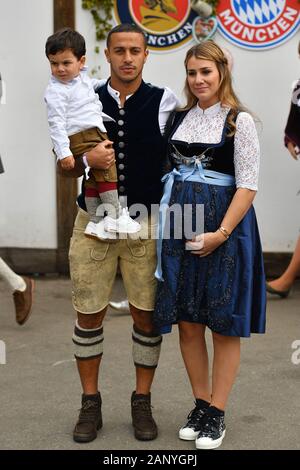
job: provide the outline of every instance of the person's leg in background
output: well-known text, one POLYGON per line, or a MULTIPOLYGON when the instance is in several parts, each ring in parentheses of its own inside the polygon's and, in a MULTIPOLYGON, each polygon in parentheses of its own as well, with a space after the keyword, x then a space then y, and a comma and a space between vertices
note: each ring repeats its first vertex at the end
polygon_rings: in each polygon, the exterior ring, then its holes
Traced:
POLYGON ((0 256, 0 279, 3 279, 11 290, 13 297, 15 308, 16 321, 19 325, 23 325, 27 320, 31 311, 32 305, 32 300, 33 288, 34 284, 32 280, 26 277, 22 277, 18 275, 5 263, 0 256))
POLYGON ((287 268, 282 275, 278 278, 274 280, 267 283, 267 292, 278 295, 283 298, 287 297, 294 282, 296 278, 300 273, 300 236, 299 238, 296 247, 291 260, 287 268))

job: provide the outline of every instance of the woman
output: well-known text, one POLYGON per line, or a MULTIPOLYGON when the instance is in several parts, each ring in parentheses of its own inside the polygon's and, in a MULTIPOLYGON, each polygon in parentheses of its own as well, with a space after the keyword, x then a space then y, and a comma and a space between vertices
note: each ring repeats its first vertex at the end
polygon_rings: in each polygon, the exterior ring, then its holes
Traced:
MULTIPOLYGON (((300 78, 294 87, 291 105, 286 127, 285 130, 285 144, 291 155, 296 160, 298 160, 300 153, 300 78)), ((270 294, 274 294, 284 298, 288 296, 291 288, 295 280, 300 274, 300 238, 299 238, 291 260, 288 266, 282 275, 278 278, 268 283, 267 284, 267 290, 270 294)), ((298 44, 298 53, 300 57, 300 41, 298 44)))
POLYGON ((179 438, 186 440, 196 440, 196 447, 200 449, 211 449, 220 446, 225 434, 224 410, 238 370, 240 358, 240 337, 249 337, 251 332, 265 333, 265 281, 261 248, 254 210, 252 205, 257 189, 259 158, 259 146, 255 127, 252 117, 244 111, 232 88, 227 59, 221 49, 212 41, 207 41, 193 47, 188 51, 185 61, 187 75, 185 89, 188 104, 183 110, 176 113, 170 125, 169 143, 172 164, 177 166, 166 176, 165 191, 162 202, 180 205, 184 214, 184 206, 192 203, 192 214, 198 205, 204 205, 204 231, 190 240, 177 238, 179 224, 184 226, 184 216, 179 222, 170 218, 168 226, 170 237, 166 237, 165 225, 166 213, 161 212, 162 251, 159 244, 157 276, 159 280, 156 306, 154 317, 157 327, 166 332, 171 324, 178 323, 181 350, 195 399, 195 407, 188 416, 188 422, 179 430, 179 438), (209 383, 208 359, 205 337, 205 330, 207 326, 211 329, 214 349, 212 384, 209 383))

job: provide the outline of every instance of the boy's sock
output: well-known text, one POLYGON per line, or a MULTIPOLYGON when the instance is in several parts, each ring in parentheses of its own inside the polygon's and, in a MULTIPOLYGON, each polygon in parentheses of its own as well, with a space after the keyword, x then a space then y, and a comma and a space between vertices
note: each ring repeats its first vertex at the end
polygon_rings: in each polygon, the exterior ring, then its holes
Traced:
POLYGON ((103 182, 98 183, 99 196, 108 216, 112 217, 113 219, 117 219, 120 215, 120 205, 118 195, 117 187, 117 183, 103 182))
POLYGON ((0 257, 0 278, 1 278, 7 282, 7 283, 11 288, 12 292, 18 291, 22 292, 26 290, 26 284, 22 277, 13 272, 6 263, 0 257))
POLYGON ((88 213, 90 217, 90 221, 96 223, 100 221, 101 217, 97 215, 97 209, 101 202, 99 195, 97 190, 92 188, 86 188, 85 193, 85 202, 88 213))
POLYGON ((86 207, 90 217, 90 221, 96 223, 97 223, 100 221, 101 217, 96 215, 97 209, 99 205, 101 202, 98 196, 97 198, 86 197, 85 200, 86 207))

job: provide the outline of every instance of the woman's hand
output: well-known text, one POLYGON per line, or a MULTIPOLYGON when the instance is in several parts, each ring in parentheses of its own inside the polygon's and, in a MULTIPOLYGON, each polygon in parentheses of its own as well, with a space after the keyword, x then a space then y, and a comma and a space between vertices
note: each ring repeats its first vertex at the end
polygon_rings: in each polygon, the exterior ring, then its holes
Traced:
POLYGON ((296 149, 296 147, 290 140, 287 145, 287 147, 292 157, 296 160, 298 160, 298 155, 296 149))
POLYGON ((218 230, 215 232, 209 232, 202 234, 198 235, 191 241, 187 241, 186 245, 191 252, 192 253, 201 257, 204 257, 209 255, 215 250, 223 243, 227 240, 222 233, 218 230))

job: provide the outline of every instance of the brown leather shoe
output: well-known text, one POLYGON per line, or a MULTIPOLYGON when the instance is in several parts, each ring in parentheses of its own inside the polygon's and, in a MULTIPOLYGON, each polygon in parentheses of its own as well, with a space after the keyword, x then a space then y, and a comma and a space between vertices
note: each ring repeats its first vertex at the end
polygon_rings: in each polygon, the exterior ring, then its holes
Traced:
POLYGON ((19 325, 23 325, 27 321, 31 311, 33 296, 34 281, 24 276, 24 280, 26 284, 26 288, 24 292, 17 290, 13 293, 13 298, 15 306, 16 321, 19 325))
POLYGON ((147 395, 137 394, 133 391, 131 400, 132 423, 134 430, 134 434, 136 439, 144 441, 153 440, 157 437, 158 432, 157 430, 157 426, 152 416, 151 403, 151 394, 147 395))
POLYGON ((97 436, 97 432, 102 426, 102 417, 101 408, 102 402, 100 392, 96 393, 98 394, 92 395, 82 395, 82 407, 80 411, 79 418, 75 426, 73 433, 73 437, 74 441, 83 443, 93 441, 97 436))

